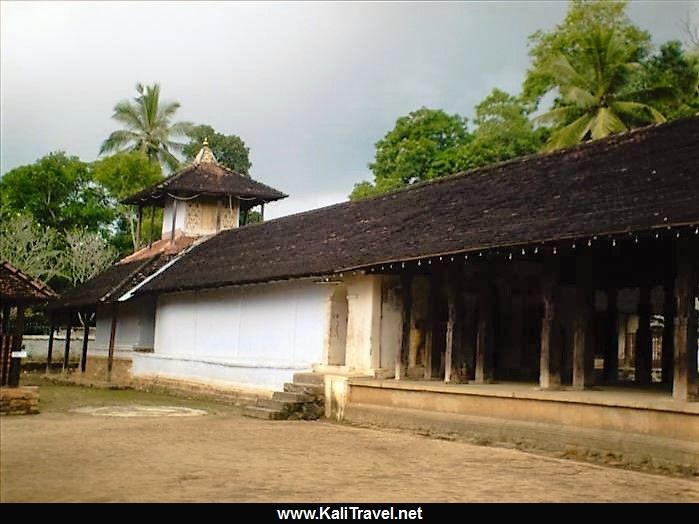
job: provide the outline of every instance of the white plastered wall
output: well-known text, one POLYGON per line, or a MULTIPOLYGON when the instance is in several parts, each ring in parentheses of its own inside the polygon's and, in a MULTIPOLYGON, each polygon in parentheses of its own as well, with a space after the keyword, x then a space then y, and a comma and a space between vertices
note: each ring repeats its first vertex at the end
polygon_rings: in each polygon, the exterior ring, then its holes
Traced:
POLYGON ((310 369, 313 364, 321 362, 328 328, 327 310, 332 290, 331 286, 306 280, 222 288, 165 295, 158 297, 155 331, 155 353, 134 355, 133 372, 135 376, 155 375, 227 384, 233 387, 275 389, 292 380, 294 372, 310 369))

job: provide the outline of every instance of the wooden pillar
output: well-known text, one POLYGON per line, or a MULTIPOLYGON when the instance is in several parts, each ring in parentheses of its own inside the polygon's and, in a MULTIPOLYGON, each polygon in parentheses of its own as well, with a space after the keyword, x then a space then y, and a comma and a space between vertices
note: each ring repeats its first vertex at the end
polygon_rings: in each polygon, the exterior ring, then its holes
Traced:
POLYGON ((47 356, 46 373, 49 374, 52 361, 53 348, 55 334, 56 324, 56 313, 52 312, 50 316, 50 331, 49 335, 47 356))
POLYGON ((88 315, 89 314, 85 313, 84 326, 84 330, 82 346, 81 361, 81 373, 85 374, 86 368, 86 364, 88 345, 89 328, 88 315))
POLYGON ((561 383, 562 346, 558 319, 558 315, 560 289, 559 285, 560 279, 560 269, 559 260, 548 260, 544 267, 544 272, 542 284, 542 296, 544 309, 543 314, 541 333, 540 371, 539 383, 541 389, 555 389, 560 387, 561 383))
POLYGON ((142 218, 142 213, 143 209, 139 204, 137 214, 137 222, 135 238, 136 242, 135 250, 137 251, 140 247, 141 240, 142 218))
MULTIPOLYGON (((17 313, 16 317, 14 335, 13 335, 11 352, 19 352, 22 348, 22 341, 25 323, 25 307, 21 304, 17 306, 17 313)), ((10 365, 9 371, 8 384, 11 387, 18 387, 21 367, 21 357, 12 357, 10 352, 9 366, 10 365)))
POLYGON ((445 370, 444 379, 445 383, 454 382, 463 382, 467 377, 460 377, 459 368, 463 357, 462 352, 463 304, 463 278, 462 265, 458 264, 456 268, 451 268, 447 273, 448 278, 447 285, 447 307, 448 315, 446 331, 446 341, 445 370))
POLYGON ((0 326, 0 334, 4 335, 8 334, 9 328, 10 311, 11 309, 9 305, 3 305, 2 310, 2 322, 0 326))
POLYGON ((438 287, 438 281, 433 273, 430 279, 429 284, 429 295, 427 323, 425 334, 426 339, 425 344, 424 378, 429 379, 433 378, 433 361, 434 339, 434 333, 436 321, 436 311, 439 288, 438 287))
POLYGON ((650 291, 650 285, 644 284, 640 289, 640 296, 638 308, 639 323, 636 335, 635 360, 635 383, 648 386, 651 382, 652 366, 652 336, 650 326, 651 314, 650 291))
POLYGON ((609 288, 607 292, 606 337, 604 360, 604 376, 605 382, 612 383, 618 381, 618 332, 617 328, 618 320, 618 310, 617 306, 618 290, 614 288, 609 288))
POLYGON ((488 281, 483 283, 479 292, 478 301, 478 316, 476 350, 476 358, 475 383, 489 383, 493 381, 494 347, 494 328, 493 324, 494 294, 492 288, 492 279, 490 275, 486 275, 484 278, 488 281))
POLYGON ((261 209, 260 213, 261 217, 261 222, 265 221, 264 220, 264 201, 261 205, 261 209))
POLYGON ((595 291, 593 283, 593 276, 592 259, 588 256, 579 256, 576 260, 576 311, 574 324, 573 373, 572 387, 576 389, 582 389, 594 385, 594 318, 595 312, 594 305, 595 291))
POLYGON ((70 311, 68 311, 68 316, 65 339, 64 348, 64 354, 62 370, 65 373, 67 370, 69 361, 70 345, 72 316, 70 311))
POLYGON ((149 243, 148 245, 149 249, 152 245, 153 241, 154 223, 155 207, 153 204, 151 207, 150 221, 149 232, 149 243))
POLYGON ((172 215, 171 226, 170 243, 172 244, 174 243, 175 235, 176 222, 177 208, 177 199, 173 197, 173 206, 172 215))
POLYGON ((673 341, 674 335, 675 302, 674 289, 674 283, 671 278, 665 282, 664 289, 664 298, 663 313, 664 325, 662 337, 662 351, 661 355, 662 379, 662 383, 669 385, 672 383, 673 371, 674 347, 673 341))
POLYGON ((218 232, 221 230, 222 212, 222 202, 219 198, 219 200, 217 200, 217 204, 216 225, 216 232, 218 232))
POLYGON ((686 238, 682 238, 677 241, 676 262, 675 299, 674 344, 673 398, 684 401, 693 399, 698 396, 697 364, 697 313, 695 309, 695 303, 699 278, 699 242, 686 238))
POLYGON ((412 305, 412 283, 413 279, 412 274, 407 272, 401 274, 402 304, 402 332, 400 350, 396 353, 395 368, 395 379, 400 380, 405 379, 408 367, 408 363, 410 346, 411 319, 412 305))
POLYGON ((115 341, 117 322, 117 303, 113 301, 111 308, 111 324, 109 341, 108 352, 107 375, 107 381, 111 381, 111 376, 113 365, 113 360, 115 341))

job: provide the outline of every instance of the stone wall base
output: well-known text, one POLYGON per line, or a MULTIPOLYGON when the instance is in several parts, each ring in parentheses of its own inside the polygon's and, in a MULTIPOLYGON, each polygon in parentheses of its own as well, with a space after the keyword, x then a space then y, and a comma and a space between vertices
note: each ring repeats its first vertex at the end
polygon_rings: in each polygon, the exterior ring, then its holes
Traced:
POLYGON ((39 413, 39 386, 21 386, 16 388, 0 388, 0 415, 20 415, 35 414, 39 413))

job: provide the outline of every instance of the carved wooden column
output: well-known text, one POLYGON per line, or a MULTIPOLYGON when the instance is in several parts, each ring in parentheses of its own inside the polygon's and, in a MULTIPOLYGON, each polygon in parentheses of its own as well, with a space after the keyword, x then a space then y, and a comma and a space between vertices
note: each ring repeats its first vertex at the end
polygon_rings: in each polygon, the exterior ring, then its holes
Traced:
POLYGON ((605 382, 612 383, 618 381, 618 338, 619 336, 617 327, 618 321, 618 311, 617 306, 618 290, 614 288, 609 288, 607 292, 606 338, 604 360, 604 376, 605 382))
POLYGON ((400 350, 396 353, 395 370, 395 379, 400 380, 405 379, 407 371, 410 345, 410 341, 412 302, 412 273, 401 273, 401 284, 403 300, 402 307, 402 333, 400 350))
POLYGON ((439 318, 442 276, 437 270, 432 275, 430 281, 429 315, 427 333, 428 340, 425 367, 425 378, 430 379, 437 377, 441 367, 441 343, 439 339, 441 335, 439 328, 439 318))
POLYGON ((560 268, 558 260, 548 260, 544 267, 544 274, 542 280, 542 296, 544 308, 543 314, 541 334, 540 375, 540 388, 545 389, 554 389, 560 387, 561 381, 561 341, 558 320, 559 294, 560 268))
POLYGON ((636 335, 635 360, 635 383, 648 386, 651 382, 652 366, 652 336, 650 326, 651 314, 650 291, 650 286, 644 283, 640 290, 640 296, 638 308, 639 322, 638 329, 636 335))
POLYGON ((458 368, 462 360, 462 334, 464 309, 463 304, 463 277, 462 266, 458 264, 458 268, 451 268, 447 273, 448 278, 447 285, 448 318, 446 332, 446 342, 445 371, 444 380, 446 383, 458 381, 456 379, 462 380, 458 375, 458 368))
POLYGON ((493 327, 495 298, 492 286, 492 275, 487 273, 484 277, 487 281, 482 283, 478 298, 478 317, 477 332, 476 355, 475 383, 488 383, 493 381, 494 349, 494 325, 493 327))
POLYGON ((661 355, 662 379, 662 383, 668 385, 672 383, 673 371, 674 349, 674 332, 675 302, 674 283, 672 279, 667 279, 664 285, 664 302, 663 311, 664 325, 662 337, 662 351, 661 355))
POLYGON ((674 325, 674 360, 673 397, 678 400, 690 400, 698 396, 697 364, 697 313, 695 309, 695 303, 697 292, 699 265, 699 241, 682 237, 677 243, 676 260, 677 268, 675 286, 675 295, 676 303, 674 325))
POLYGON ((572 387, 578 389, 582 389, 594 385, 594 331, 593 326, 595 309, 594 304, 595 292, 592 275, 592 259, 588 256, 579 256, 576 260, 576 313, 574 323, 573 374, 572 387))

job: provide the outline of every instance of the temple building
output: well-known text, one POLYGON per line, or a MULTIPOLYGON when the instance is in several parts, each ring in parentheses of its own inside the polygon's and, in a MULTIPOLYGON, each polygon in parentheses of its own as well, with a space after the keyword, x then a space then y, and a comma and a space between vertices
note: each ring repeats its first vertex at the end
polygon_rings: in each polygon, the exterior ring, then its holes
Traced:
POLYGON ((437 421, 502 431, 504 421, 528 435, 555 433, 568 443, 584 437, 586 431, 611 432, 607 442, 618 442, 620 433, 631 435, 625 445, 633 447, 635 438, 670 439, 675 458, 699 465, 699 408, 697 370, 699 259, 699 116, 582 144, 549 154, 528 156, 420 184, 368 199, 343 203, 240 228, 228 228, 249 202, 271 201, 285 196, 265 186, 226 184, 201 166, 214 167, 205 150, 194 165, 127 200, 133 204, 165 207, 163 238, 64 297, 60 307, 97 307, 98 336, 112 363, 112 353, 127 347, 149 349, 129 355, 129 374, 142 380, 165 378, 244 388, 279 389, 300 370, 324 374, 329 415, 367 421, 383 418, 429 427, 437 421))

